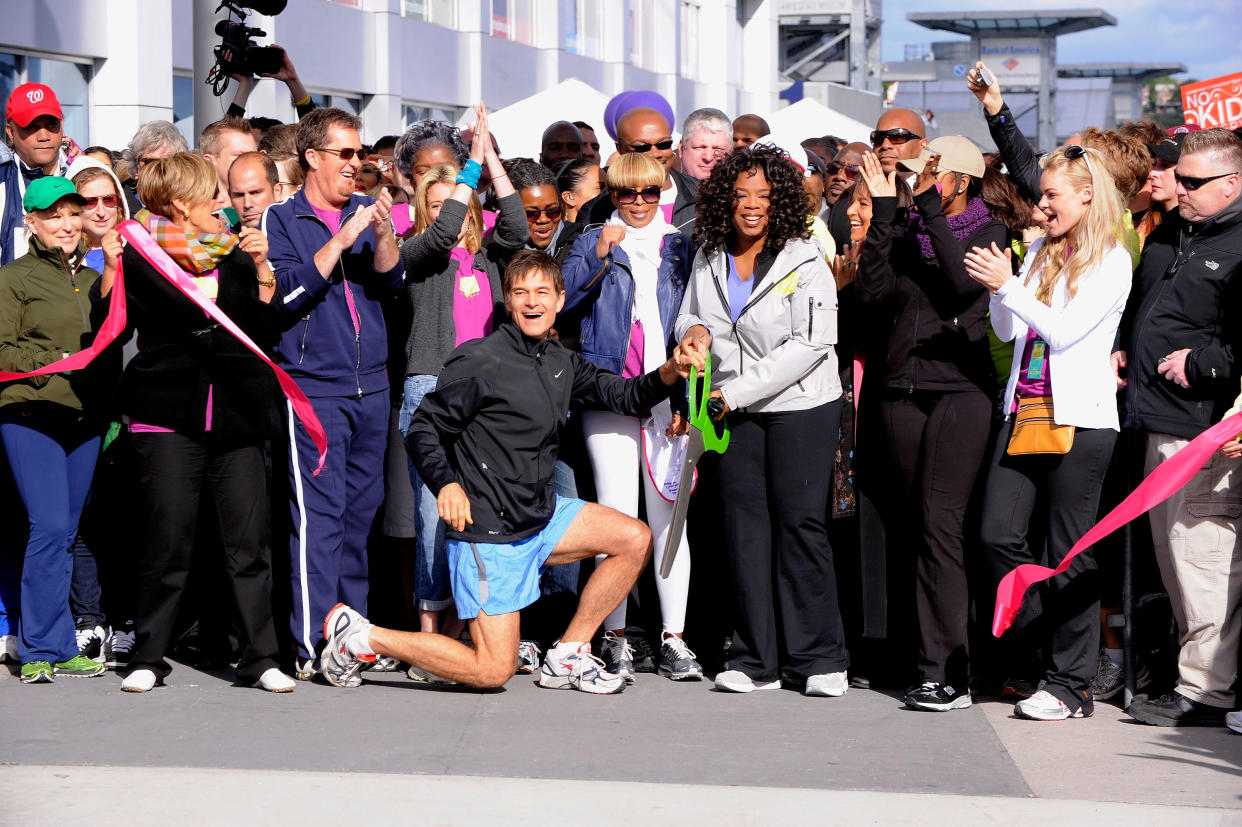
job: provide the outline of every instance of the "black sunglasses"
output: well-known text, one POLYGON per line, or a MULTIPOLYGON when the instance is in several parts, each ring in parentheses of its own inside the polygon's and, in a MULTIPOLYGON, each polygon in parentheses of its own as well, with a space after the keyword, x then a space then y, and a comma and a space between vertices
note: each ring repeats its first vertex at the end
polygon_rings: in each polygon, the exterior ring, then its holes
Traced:
POLYGON ((340 159, 347 162, 351 160, 356 156, 362 157, 364 150, 360 147, 348 147, 337 149, 322 147, 312 147, 318 151, 323 151, 332 153, 340 157, 340 159))
POLYGON ((640 154, 644 154, 650 152, 653 148, 662 151, 666 151, 672 148, 673 144, 672 137, 655 143, 637 143, 628 145, 631 151, 640 154))
POLYGON ((1081 145, 1069 145, 1064 148, 1064 157, 1068 160, 1075 160, 1084 156, 1086 151, 1081 145))
POLYGON ((1194 191, 1199 189, 1214 180, 1232 175, 1239 174, 1237 171, 1223 173, 1206 177, 1194 177, 1181 175, 1174 170, 1174 175, 1175 181, 1187 191, 1194 191))
POLYGON ((636 202, 640 195, 644 203, 655 203, 659 201, 662 189, 658 186, 649 186, 639 190, 627 187, 613 189, 612 192, 619 204, 632 204, 636 202))
POLYGON ((835 162, 830 162, 827 166, 827 173, 831 176, 843 171, 847 177, 852 178, 858 177, 860 173, 860 168, 855 165, 848 165, 835 162))
POLYGON ((525 214, 528 222, 533 222, 538 221, 541 216, 545 215, 549 220, 554 221, 560 218, 562 214, 562 208, 557 206, 544 209, 526 209, 525 214))
POLYGON ((901 145, 912 140, 920 140, 924 137, 909 130, 902 128, 892 128, 894 129, 872 131, 870 138, 872 147, 880 147, 886 140, 893 145, 901 145))

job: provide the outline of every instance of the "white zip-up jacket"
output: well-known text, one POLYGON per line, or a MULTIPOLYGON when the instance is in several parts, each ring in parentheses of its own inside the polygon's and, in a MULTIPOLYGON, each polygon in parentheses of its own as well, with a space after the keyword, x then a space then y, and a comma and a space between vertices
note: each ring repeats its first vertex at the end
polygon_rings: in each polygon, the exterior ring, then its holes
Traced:
POLYGON ((996 335, 1003 341, 1014 341, 1014 357, 1004 397, 1004 412, 1011 411, 1028 332, 1032 328, 1047 342, 1054 420, 1058 425, 1119 430, 1116 384, 1109 357, 1131 287, 1133 270, 1129 253, 1120 245, 1113 246, 1093 268, 1080 276, 1075 297, 1069 301, 1065 279, 1060 279, 1053 291, 1051 305, 1045 305, 1035 297, 1039 282, 1039 273, 1025 283, 1036 254, 1044 242, 1041 238, 1031 246, 1019 275, 1005 283, 990 299, 991 322, 996 335))
POLYGON ((721 390, 730 409, 764 413, 804 410, 831 402, 842 395, 834 345, 837 340, 837 299, 835 282, 818 244, 811 240, 792 239, 776 257, 771 267, 758 280, 736 323, 731 320, 727 286, 728 262, 723 248, 710 255, 698 251, 675 328, 679 341, 693 325, 703 325, 712 335, 712 386, 721 390))

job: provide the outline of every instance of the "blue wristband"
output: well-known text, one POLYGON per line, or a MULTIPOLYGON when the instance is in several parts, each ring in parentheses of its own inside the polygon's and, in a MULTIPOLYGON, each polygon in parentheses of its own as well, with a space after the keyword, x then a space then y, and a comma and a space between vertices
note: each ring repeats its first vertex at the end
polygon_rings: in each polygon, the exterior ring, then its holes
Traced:
POLYGON ((472 189, 477 189, 480 176, 482 171, 482 166, 477 162, 472 159, 467 161, 465 165, 456 178, 456 183, 463 183, 467 185, 472 189))

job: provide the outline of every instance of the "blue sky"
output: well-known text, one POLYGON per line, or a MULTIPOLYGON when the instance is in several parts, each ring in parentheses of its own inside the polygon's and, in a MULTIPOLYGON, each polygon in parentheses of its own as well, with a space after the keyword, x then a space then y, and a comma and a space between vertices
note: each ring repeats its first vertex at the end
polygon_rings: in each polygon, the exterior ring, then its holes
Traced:
POLYGON ((883 0, 883 55, 885 60, 903 60, 905 44, 966 38, 953 33, 932 31, 907 21, 906 12, 1013 10, 1048 8, 1102 9, 1118 19, 1117 25, 1064 36, 1058 39, 1058 61, 1062 63, 1111 62, 1180 62, 1188 67, 1188 76, 1201 80, 1242 71, 1242 38, 1238 22, 1242 17, 1242 0, 1087 0, 1047 4, 1031 0, 883 0))

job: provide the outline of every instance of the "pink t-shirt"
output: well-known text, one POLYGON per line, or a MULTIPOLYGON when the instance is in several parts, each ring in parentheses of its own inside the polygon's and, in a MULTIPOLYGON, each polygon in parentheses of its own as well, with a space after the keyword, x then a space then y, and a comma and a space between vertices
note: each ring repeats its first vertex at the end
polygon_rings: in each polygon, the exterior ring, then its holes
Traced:
POLYGON ((1027 398, 1051 395, 1049 352, 1048 346, 1033 329, 1029 329, 1018 374, 1012 411, 1017 411, 1018 397, 1027 398))
POLYGON ((487 335, 492 331, 494 307, 489 278, 486 272, 474 267, 474 254, 461 247, 454 247, 450 253, 450 259, 456 263, 456 269, 454 274, 453 315, 455 330, 455 346, 487 335))
POLYGON ((644 349, 645 339, 641 320, 635 320, 632 325, 629 341, 629 348, 626 355, 622 374, 623 378, 634 378, 643 374, 644 358, 644 349))
POLYGON ((391 215, 391 219, 394 230, 398 237, 404 236, 410 229, 413 225, 413 210, 411 205, 407 204, 394 204, 392 210, 391 215))
MULTIPOLYGON (((322 209, 311 204, 312 209, 317 217, 325 224, 333 235, 339 232, 342 212, 338 210, 332 210, 322 209)), ((360 318, 358 314, 353 294, 348 281, 343 282, 347 304, 356 333, 360 332, 360 318)))

